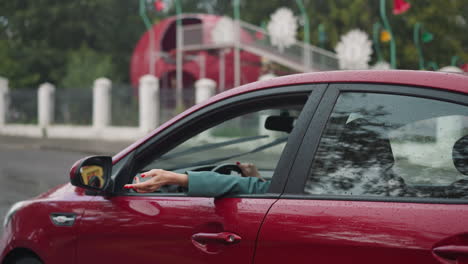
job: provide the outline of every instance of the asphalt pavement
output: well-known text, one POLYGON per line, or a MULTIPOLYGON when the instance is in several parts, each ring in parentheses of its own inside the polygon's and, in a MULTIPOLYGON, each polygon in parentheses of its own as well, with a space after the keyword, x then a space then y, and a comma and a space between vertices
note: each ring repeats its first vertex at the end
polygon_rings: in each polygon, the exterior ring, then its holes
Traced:
POLYGON ((74 152, 99 155, 108 155, 112 156, 131 144, 133 141, 110 141, 91 139, 50 139, 7 136, 0 136, 0 148, 28 149, 45 150, 50 150, 74 152))
POLYGON ((108 155, 112 156, 132 143, 119 141, 115 142, 96 140, 54 139, 45 139, 21 137, 4 136, 0 136, 0 219, 2 219, 11 205, 16 202, 34 197, 42 193, 55 186, 68 182, 68 171, 75 161, 83 157, 91 155, 108 155))

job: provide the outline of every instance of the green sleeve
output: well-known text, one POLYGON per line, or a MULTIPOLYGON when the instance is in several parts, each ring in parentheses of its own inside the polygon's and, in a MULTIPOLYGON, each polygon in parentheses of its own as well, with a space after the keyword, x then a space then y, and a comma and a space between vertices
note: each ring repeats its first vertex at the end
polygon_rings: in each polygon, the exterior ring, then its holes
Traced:
POLYGON ((262 194, 267 192, 270 185, 270 181, 262 181, 255 177, 243 177, 231 175, 226 175, 208 171, 196 172, 188 171, 188 196, 209 197, 218 197, 226 195, 241 194, 262 194))

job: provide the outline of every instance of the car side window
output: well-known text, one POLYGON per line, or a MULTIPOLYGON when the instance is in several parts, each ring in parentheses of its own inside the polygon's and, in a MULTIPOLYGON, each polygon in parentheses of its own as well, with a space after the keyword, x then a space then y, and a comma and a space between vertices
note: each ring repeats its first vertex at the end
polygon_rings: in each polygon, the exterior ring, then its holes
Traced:
MULTIPOLYGON (((288 100, 276 99, 272 102, 265 101, 236 107, 222 112, 221 118, 207 115, 197 122, 206 127, 195 133, 188 128, 182 133, 178 133, 184 138, 174 147, 159 156, 140 165, 137 176, 141 182, 147 178, 141 178, 139 174, 152 169, 162 169, 182 173, 189 171, 213 171, 223 174, 240 175, 236 163, 252 163, 257 167, 262 178, 266 180, 271 180, 280 157, 297 120, 308 97, 305 93, 288 100)), ((161 193, 183 193, 187 191, 177 186, 167 186, 157 191, 161 193)))
POLYGON ((468 106, 441 101, 409 96, 374 93, 362 93, 346 92, 339 96, 321 139, 304 192, 311 195, 381 196, 400 197, 464 199, 468 198, 468 106))
POLYGON ((290 133, 294 121, 299 115, 301 106, 291 106, 274 109, 266 109, 244 114, 225 121, 198 134, 188 139, 147 166, 143 170, 148 170, 156 167, 167 170, 183 171, 190 170, 196 171, 213 170, 217 166, 224 164, 236 164, 236 162, 247 162, 255 164, 261 171, 264 178, 271 178, 272 175, 290 133), (292 123, 284 123, 286 131, 274 130, 282 127, 264 127, 269 119, 283 117, 292 123))

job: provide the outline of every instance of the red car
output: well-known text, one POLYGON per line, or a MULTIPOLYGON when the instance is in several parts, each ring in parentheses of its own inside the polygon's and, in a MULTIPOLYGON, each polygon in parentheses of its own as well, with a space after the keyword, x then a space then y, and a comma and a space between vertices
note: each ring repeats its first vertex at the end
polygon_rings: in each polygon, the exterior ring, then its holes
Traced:
POLYGON ((3 236, 0 242, 2 263, 315 263, 468 263, 468 76, 457 74, 416 71, 343 71, 294 75, 246 85, 220 94, 184 112, 113 157, 91 157, 78 161, 70 171, 71 183, 56 188, 33 199, 15 204, 5 218, 3 236), (142 172, 155 168, 179 172, 192 171, 215 171, 224 174, 237 174, 237 161, 254 163, 270 184, 268 192, 260 194, 226 194, 221 197, 190 197, 186 188, 168 185, 153 193, 139 193, 122 188, 142 172))

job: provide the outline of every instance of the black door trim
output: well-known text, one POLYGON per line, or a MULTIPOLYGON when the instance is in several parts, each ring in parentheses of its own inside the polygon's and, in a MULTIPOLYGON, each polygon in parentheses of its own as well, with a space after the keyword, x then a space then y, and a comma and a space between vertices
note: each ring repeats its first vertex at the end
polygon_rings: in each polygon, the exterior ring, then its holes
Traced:
POLYGON ((299 149, 303 141, 313 116, 323 97, 328 86, 328 84, 320 84, 311 86, 315 87, 304 107, 296 123, 294 130, 289 137, 288 142, 281 156, 273 176, 273 180, 270 186, 270 192, 277 193, 281 193, 285 190, 288 179, 293 169, 293 165, 298 156, 299 149))
POLYGON ((308 126, 305 137, 300 146, 300 148, 297 152, 297 157, 294 161, 293 169, 290 173, 291 176, 286 184, 284 192, 286 194, 293 194, 302 193, 311 166, 312 156, 314 155, 320 141, 321 136, 324 130, 331 112, 339 95, 339 90, 330 85, 319 104, 317 109, 313 115, 312 119, 308 126))
POLYGON ((337 89, 341 92, 362 92, 381 93, 399 95, 403 95, 416 96, 422 98, 433 99, 441 101, 445 101, 464 105, 468 105, 468 95, 450 91, 432 88, 424 87, 413 86, 403 85, 379 84, 363 83, 338 83, 330 85, 337 89))

